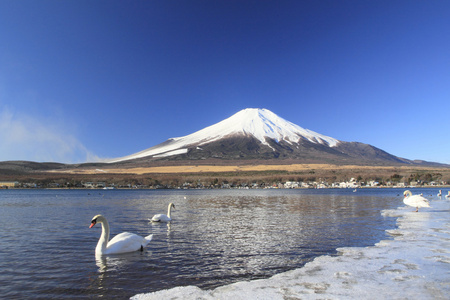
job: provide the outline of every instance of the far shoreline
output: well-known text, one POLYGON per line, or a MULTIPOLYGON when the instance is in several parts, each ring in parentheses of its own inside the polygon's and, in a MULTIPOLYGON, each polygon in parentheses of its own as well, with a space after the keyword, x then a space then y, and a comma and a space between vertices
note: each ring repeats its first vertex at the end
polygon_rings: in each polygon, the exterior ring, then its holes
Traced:
MULTIPOLYGON (((330 190, 353 190, 356 188, 341 188, 337 187, 317 188, 308 188, 304 187, 298 188, 152 188, 148 187, 138 188, 127 188, 123 187, 111 189, 95 188, 73 187, 50 188, 46 187, 34 187, 36 188, 21 187, 15 188, 9 187, 7 188, 0 188, 0 190, 75 190, 98 191, 103 191, 126 190, 265 190, 330 190)), ((405 187, 393 186, 381 186, 375 187, 367 186, 359 187, 356 189, 450 189, 450 185, 445 185, 443 186, 409 186, 405 187)))
POLYGON ((419 187, 446 188, 450 187, 450 168, 440 167, 403 165, 399 166, 371 166, 320 164, 276 164, 217 165, 211 164, 205 165, 197 164, 195 165, 161 166, 122 168, 104 165, 84 166, 28 171, 13 170, 0 173, 0 186, 8 186, 12 188, 42 188, 93 189, 100 190, 104 188, 131 189, 173 189, 270 188, 302 188, 306 189, 317 188, 394 188, 419 187))

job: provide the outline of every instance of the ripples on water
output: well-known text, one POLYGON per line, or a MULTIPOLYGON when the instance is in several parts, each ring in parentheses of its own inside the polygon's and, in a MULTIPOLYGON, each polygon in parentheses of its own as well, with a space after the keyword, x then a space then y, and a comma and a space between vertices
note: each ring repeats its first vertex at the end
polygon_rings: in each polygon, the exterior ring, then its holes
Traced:
POLYGON ((0 298, 127 298, 138 293, 149 292, 184 285, 196 285, 202 288, 210 288, 237 281, 268 277, 277 273, 300 267, 319 255, 334 254, 337 247, 371 245, 386 237, 385 229, 394 227, 396 220, 383 218, 379 210, 403 205, 397 190, 361 190, 356 193, 346 190, 282 190, 142 191, 32 190, 0 190, 0 298), (101 227, 88 228, 92 217, 100 213, 107 217, 111 227, 111 237, 125 230, 144 236, 154 233, 153 240, 144 251, 95 259, 94 250, 101 232, 101 227), (177 209, 171 212, 174 220, 169 224, 150 224, 147 219, 156 213, 166 213, 168 202, 174 202, 177 209))

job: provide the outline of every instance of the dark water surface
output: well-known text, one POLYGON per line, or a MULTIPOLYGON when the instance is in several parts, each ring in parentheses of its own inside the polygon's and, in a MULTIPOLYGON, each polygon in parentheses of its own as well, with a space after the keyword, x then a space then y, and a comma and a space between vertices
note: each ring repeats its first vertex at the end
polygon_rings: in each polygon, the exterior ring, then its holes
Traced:
POLYGON ((357 191, 329 189, 325 190, 35 190, 0 190, 0 299, 22 298, 107 298, 124 299, 136 294, 185 285, 196 285, 202 288, 211 288, 238 281, 269 277, 277 273, 300 267, 317 256, 335 253, 336 248, 346 246, 369 246, 387 237, 384 230, 395 227, 395 219, 382 217, 380 210, 402 206, 402 190, 390 189, 362 189, 357 191), (153 240, 144 251, 106 257, 96 261, 94 250, 101 233, 101 226, 88 229, 91 219, 96 214, 107 216, 111 229, 111 237, 126 230, 144 236, 154 233, 153 240), (152 224, 147 221, 155 213, 167 213, 168 202, 174 202, 177 208, 172 212, 173 220, 170 224, 152 224))

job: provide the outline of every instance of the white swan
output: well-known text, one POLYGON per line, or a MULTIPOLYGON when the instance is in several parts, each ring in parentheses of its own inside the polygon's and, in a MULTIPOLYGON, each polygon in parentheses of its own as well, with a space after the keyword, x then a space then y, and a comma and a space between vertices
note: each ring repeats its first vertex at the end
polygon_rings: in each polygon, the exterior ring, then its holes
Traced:
POLYGON ((406 205, 414 207, 416 207, 416 212, 418 212, 419 207, 430 207, 428 200, 424 197, 420 195, 412 195, 412 193, 408 190, 407 190, 402 194, 404 194, 404 198, 403 201, 406 205))
POLYGON ((99 240, 95 251, 96 255, 113 254, 117 254, 131 252, 143 249, 151 240, 153 235, 146 236, 145 238, 135 234, 126 232, 121 233, 117 235, 112 239, 108 242, 110 233, 109 224, 107 220, 104 216, 100 215, 95 215, 92 220, 89 228, 92 228, 95 224, 100 223, 102 224, 102 233, 99 240))
POLYGON ((167 215, 163 214, 158 214, 154 215, 151 219, 148 219, 153 222, 169 222, 172 220, 171 217, 171 210, 172 206, 175 210, 175 205, 172 203, 171 202, 168 206, 168 211, 167 215))
POLYGON ((448 191, 448 194, 444 197, 449 198, 450 198, 450 191, 448 191))
POLYGON ((437 195, 439 197, 443 196, 442 195, 442 191, 440 189, 437 195))

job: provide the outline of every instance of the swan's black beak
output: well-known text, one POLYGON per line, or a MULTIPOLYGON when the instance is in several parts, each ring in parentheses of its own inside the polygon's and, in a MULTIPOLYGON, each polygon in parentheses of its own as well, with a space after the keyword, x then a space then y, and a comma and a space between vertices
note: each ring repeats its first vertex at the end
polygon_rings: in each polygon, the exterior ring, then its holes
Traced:
POLYGON ((96 219, 94 219, 93 221, 92 219, 91 225, 88 227, 91 228, 96 224, 96 219))

